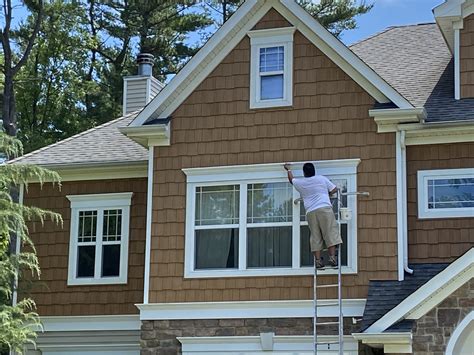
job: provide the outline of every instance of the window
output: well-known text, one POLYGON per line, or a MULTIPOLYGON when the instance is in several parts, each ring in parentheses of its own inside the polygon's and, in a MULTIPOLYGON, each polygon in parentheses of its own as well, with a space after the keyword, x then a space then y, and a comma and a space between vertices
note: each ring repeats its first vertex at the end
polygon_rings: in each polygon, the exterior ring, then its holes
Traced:
POLYGON ((252 31, 248 34, 251 40, 251 71, 250 100, 250 108, 263 108, 270 107, 291 106, 292 104, 293 39, 294 27, 282 28, 252 31))
POLYGON ((438 170, 418 171, 418 218, 441 218, 464 217, 474 217, 474 169, 447 169, 445 170, 438 170))
POLYGON ((130 208, 132 193, 118 193, 116 194, 81 195, 67 196, 71 203, 71 224, 69 258, 68 285, 103 284, 118 284, 127 282, 129 226, 130 208))
MULTIPOLYGON (((280 275, 298 275, 313 274, 313 260, 309 245, 309 229, 302 204, 293 202, 299 198, 299 194, 287 180, 281 164, 265 164, 263 165, 184 169, 187 176, 186 233, 185 258, 185 277, 257 276, 280 275)), ((342 258, 343 272, 348 273, 357 271, 356 206, 354 196, 343 196, 343 205, 352 208, 354 216, 351 221, 341 221, 341 234, 343 239, 342 258)), ((326 175, 344 191, 356 191, 356 170, 359 159, 316 162, 318 173, 326 175)), ((294 170, 295 174, 301 173, 302 162, 300 168, 294 170)), ((328 274, 335 270, 327 270, 328 274)))

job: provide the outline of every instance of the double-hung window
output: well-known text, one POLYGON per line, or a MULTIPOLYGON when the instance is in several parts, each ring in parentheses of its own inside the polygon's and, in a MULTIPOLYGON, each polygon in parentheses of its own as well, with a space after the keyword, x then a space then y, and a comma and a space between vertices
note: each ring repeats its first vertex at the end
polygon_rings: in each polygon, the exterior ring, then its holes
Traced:
MULTIPOLYGON (((312 274, 313 270, 313 262, 309 240, 310 234, 303 205, 299 200, 299 194, 287 180, 281 164, 265 164, 262 165, 184 169, 187 179, 185 262, 185 277, 195 278, 204 277, 237 276, 300 275, 312 274)), ((341 250, 343 273, 357 272, 356 204, 354 196, 343 196, 342 203, 353 210, 354 217, 348 221, 341 221, 341 235, 344 243, 341 250)), ((316 162, 317 171, 331 179, 343 192, 356 191, 356 171, 359 159, 316 162)), ((302 164, 296 163, 294 173, 299 176, 302 164)), ((332 199, 335 212, 337 200, 332 199)))
POLYGON ((127 282, 129 228, 130 208, 132 193, 119 193, 115 194, 81 195, 72 195, 66 196, 71 202, 71 222, 68 277, 68 285, 103 284, 118 284, 127 282))
POLYGON ((444 218, 467 217, 474 217, 474 169, 450 169, 436 170, 418 171, 418 218, 444 218))
POLYGON ((252 31, 248 33, 251 43, 251 68, 250 91, 250 108, 261 108, 287 106, 292 106, 292 99, 293 43, 293 39, 294 27, 284 28, 252 31))

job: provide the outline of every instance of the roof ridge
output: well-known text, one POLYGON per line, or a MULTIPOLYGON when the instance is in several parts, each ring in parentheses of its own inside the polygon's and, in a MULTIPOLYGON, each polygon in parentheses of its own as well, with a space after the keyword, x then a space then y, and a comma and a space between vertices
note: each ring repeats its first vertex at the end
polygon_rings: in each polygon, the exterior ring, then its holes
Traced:
POLYGON ((424 22, 420 23, 402 25, 397 25, 389 26, 380 31, 373 34, 367 37, 353 43, 348 46, 350 48, 354 46, 358 45, 366 41, 370 40, 391 30, 398 28, 410 27, 419 26, 430 25, 437 24, 434 22, 424 22))
POLYGON ((31 157, 41 152, 43 152, 49 149, 70 141, 76 139, 89 133, 100 129, 108 126, 121 120, 128 118, 136 113, 140 110, 138 110, 125 115, 104 123, 98 126, 93 127, 89 129, 78 133, 72 136, 51 144, 40 148, 16 158, 7 162, 9 164, 17 163, 26 158, 31 157))

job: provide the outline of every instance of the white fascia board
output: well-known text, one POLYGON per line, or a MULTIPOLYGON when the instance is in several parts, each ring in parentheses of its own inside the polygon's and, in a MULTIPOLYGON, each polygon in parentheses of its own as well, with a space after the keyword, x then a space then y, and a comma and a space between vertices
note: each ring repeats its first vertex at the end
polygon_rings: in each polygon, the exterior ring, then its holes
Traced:
POLYGON ((108 331, 131 330, 139 330, 141 326, 139 315, 104 315, 98 316, 92 315, 90 316, 45 316, 40 318, 44 332, 61 332, 84 331, 108 331))
MULTIPOLYGON (((283 301, 280 300, 276 301, 249 301, 205 302, 162 303, 136 304, 140 311, 140 320, 171 320, 194 319, 231 319, 254 318, 310 318, 314 316, 313 300, 293 300, 283 301)), ((347 317, 362 317, 366 302, 366 299, 343 299, 342 303, 344 316, 347 317)), ((337 317, 339 313, 338 305, 329 305, 327 304, 334 303, 335 299, 318 300, 318 306, 322 306, 318 312, 319 316, 324 317, 337 317)))
MULTIPOLYGON (((217 337, 178 337, 177 339, 182 345, 183 354, 197 354, 201 353, 204 354, 213 353, 220 354, 230 352, 234 353, 249 352, 255 352, 259 353, 268 349, 263 349, 262 344, 262 336, 219 336, 217 337)), ((314 348, 312 336, 273 335, 271 340, 272 342, 272 350, 275 352, 283 352, 287 354, 298 352, 311 352, 314 348)), ((356 340, 351 336, 344 336, 344 354, 350 355, 354 355, 358 354, 358 345, 356 340)), ((318 341, 323 342, 330 342, 337 341, 337 336, 325 335, 318 336, 318 341)), ((331 347, 331 353, 337 349, 337 343, 331 347)), ((327 350, 327 344, 320 350, 327 350)))
POLYGON ((449 265, 449 266, 426 283, 368 328, 364 333, 379 333, 384 331, 394 324, 403 319, 418 319, 428 312, 452 293, 471 279, 474 275, 474 246, 462 256, 449 265))
POLYGON ((293 0, 281 0, 275 5, 275 9, 285 17, 315 45, 342 69, 374 98, 381 103, 392 102, 400 108, 413 108, 413 105, 384 80, 371 68, 365 63, 346 46, 326 29, 306 11, 293 0))
POLYGON ((443 123, 407 124, 399 125, 397 130, 404 130, 406 133, 405 145, 412 145, 441 144, 469 142, 474 142, 474 125, 472 120, 468 122, 460 123, 457 122, 443 123))
MULTIPOLYGON (((237 176, 239 181, 259 179, 279 179, 286 177, 286 172, 283 168, 283 163, 271 163, 267 164, 244 165, 222 166, 201 168, 186 168, 181 170, 186 174, 188 183, 197 183, 202 182, 204 183, 230 181, 235 181, 237 176)), ((338 160, 312 161, 315 166, 317 174, 326 175, 356 174, 360 159, 342 159, 338 160)), ((302 175, 302 168, 305 162, 291 162, 291 169, 297 177, 302 175)))
MULTIPOLYGON (((256 23, 258 19, 251 21, 248 17, 252 15, 256 12, 262 16, 271 8, 270 1, 247 0, 235 12, 191 59, 163 89, 139 114, 128 126, 141 126, 158 111, 162 111, 161 107, 165 105, 170 98, 175 97, 173 106, 179 106, 195 88, 214 68, 238 43, 245 35, 256 23), (218 48, 220 43, 225 44, 222 48, 218 48)), ((159 117, 168 117, 169 115, 160 113, 159 117)), ((169 108, 165 111, 173 112, 174 110, 169 108)))
POLYGON ((377 133, 397 132, 399 124, 416 123, 423 122, 427 116, 425 108, 419 108, 401 109, 395 108, 393 109, 375 109, 369 110, 369 116, 374 118, 377 125, 377 133))
POLYGON ((461 6, 465 1, 466 0, 448 0, 443 3, 437 6, 433 9, 433 13, 436 18, 443 17, 448 17, 461 16, 462 13, 461 6))
POLYGON ((71 208, 87 208, 110 207, 116 207, 131 206, 131 199, 133 195, 133 192, 124 192, 122 193, 91 194, 73 195, 67 195, 66 197, 71 203, 71 208))
POLYGON ((353 333, 352 336, 356 339, 367 345, 377 347, 383 347, 385 353, 412 353, 412 332, 394 332, 392 333, 353 333))
POLYGON ((141 145, 145 147, 156 146, 170 146, 170 133, 171 131, 170 126, 171 122, 165 124, 142 126, 135 127, 135 126, 120 127, 119 130, 120 132, 141 145))

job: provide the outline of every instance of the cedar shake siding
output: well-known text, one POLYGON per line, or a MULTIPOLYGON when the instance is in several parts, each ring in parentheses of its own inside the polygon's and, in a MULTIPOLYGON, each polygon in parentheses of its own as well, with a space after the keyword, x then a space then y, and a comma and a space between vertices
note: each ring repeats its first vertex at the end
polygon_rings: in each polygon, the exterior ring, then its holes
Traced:
POLYGON ((460 70, 461 98, 474 98, 474 13, 464 19, 464 28, 460 32, 460 70))
POLYGON ((457 143, 454 144, 411 146, 407 147, 407 184, 408 222, 409 262, 416 263, 451 262, 472 247, 474 243, 474 218, 454 218, 418 219, 417 170, 448 169, 474 168, 474 143, 457 143))
MULTIPOLYGON (((311 299, 313 289, 311 276, 218 278, 220 279, 184 279, 184 250, 185 234, 186 178, 181 169, 186 168, 312 160, 324 160, 360 158, 357 180, 359 190, 371 192, 370 198, 360 198, 358 204, 358 275, 346 275, 343 281, 345 298, 366 298, 369 279, 396 279, 397 272, 396 199, 395 174, 395 133, 378 134, 374 120, 368 116, 368 110, 374 106, 374 100, 366 92, 300 33, 294 34, 294 90, 293 107, 249 110, 250 41, 246 36, 172 115, 171 146, 155 148, 150 283, 150 303, 171 302, 311 299)), ((320 297, 336 298, 335 290, 322 289, 320 297)), ((335 283, 336 277, 324 275, 324 282, 335 283)), ((274 27, 268 20, 263 27, 274 27)), ((266 17, 279 15, 271 12, 266 17)), ((279 25, 283 19, 276 18, 279 25)))
POLYGON ((63 226, 47 222, 42 227, 40 223, 31 224, 30 229, 30 235, 35 243, 42 273, 40 281, 34 283, 30 292, 38 307, 38 313, 42 316, 131 314, 139 313, 134 303, 141 303, 143 299, 144 254, 145 240, 146 216, 146 198, 147 184, 146 179, 134 179, 87 181, 64 182, 60 189, 48 183, 41 188, 38 184, 30 184, 24 200, 25 204, 39 207, 57 212, 63 216, 64 222, 63 226), (130 213, 128 276, 127 284, 115 285, 67 286, 67 282, 70 233, 70 219, 71 213, 70 202, 65 195, 113 193, 119 192, 133 192, 130 213))

